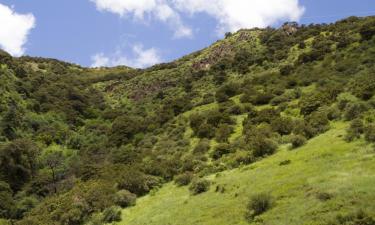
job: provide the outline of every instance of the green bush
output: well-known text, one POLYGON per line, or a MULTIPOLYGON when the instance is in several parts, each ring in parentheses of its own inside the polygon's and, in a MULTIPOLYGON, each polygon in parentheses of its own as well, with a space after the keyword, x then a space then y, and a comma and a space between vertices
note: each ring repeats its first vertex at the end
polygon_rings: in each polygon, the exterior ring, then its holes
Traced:
POLYGON ((342 214, 336 216, 335 220, 328 222, 327 225, 375 225, 375 219, 368 215, 368 214, 361 210, 359 210, 359 211, 342 215, 342 214))
POLYGON ((375 34, 375 21, 374 20, 364 23, 360 29, 360 33, 363 41, 367 41, 372 39, 372 38, 375 34))
POLYGON ((121 221, 121 217, 122 211, 120 207, 117 207, 113 206, 111 207, 106 209, 102 212, 103 216, 102 222, 103 221, 105 223, 109 223, 121 221))
POLYGON ((375 124, 370 124, 366 126, 364 130, 364 134, 366 141, 367 141, 371 143, 375 143, 375 124))
POLYGON ((368 108, 365 104, 361 103, 351 103, 353 104, 348 104, 346 108, 345 107, 344 115, 344 119, 349 121, 354 119, 358 117, 364 112, 368 110, 368 108))
POLYGON ((216 131, 215 136, 216 141, 221 142, 228 142, 231 135, 233 131, 233 128, 230 126, 226 124, 221 124, 217 129, 216 131))
POLYGON ((230 145, 225 143, 224 143, 217 145, 214 150, 211 156, 214 160, 218 160, 219 159, 224 155, 229 154, 232 150, 230 145))
POLYGON ((273 203, 273 199, 271 195, 267 193, 258 193, 260 194, 256 194, 250 197, 250 199, 247 205, 246 216, 247 219, 251 221, 254 217, 262 214, 269 210, 272 207, 273 203))
POLYGON ((201 139, 198 143, 193 150, 193 153, 196 154, 205 154, 210 148, 210 140, 206 139, 201 139))
POLYGON ((365 133, 364 132, 364 124, 362 120, 360 119, 354 119, 353 122, 352 120, 345 136, 345 140, 349 142, 350 142, 356 139, 360 138, 361 134, 365 133))
POLYGON ((307 122, 311 129, 310 131, 312 136, 316 136, 317 135, 325 132, 329 129, 330 125, 329 123, 330 123, 327 117, 327 114, 323 112, 315 112, 310 115, 306 117, 307 122))
POLYGON ((273 130, 281 135, 286 135, 290 134, 293 130, 293 126, 294 124, 292 120, 292 119, 285 117, 279 117, 271 122, 271 126, 273 130))
POLYGON ((299 102, 301 110, 301 114, 305 116, 309 115, 315 111, 320 107, 326 105, 330 102, 329 98, 326 93, 319 91, 320 92, 315 92, 311 94, 305 95, 301 98, 300 102, 299 102))
POLYGON ((295 148, 297 148, 303 146, 307 141, 307 140, 304 136, 300 135, 293 135, 291 138, 292 147, 295 148))
POLYGON ((210 187, 211 183, 211 182, 205 179, 196 179, 194 180, 193 180, 189 188, 190 192, 194 195, 200 194, 208 191, 210 187))
POLYGON ((192 180, 194 176, 195 175, 191 172, 185 172, 185 173, 178 175, 175 177, 174 181, 177 186, 185 186, 191 183, 192 180))
POLYGON ((136 195, 126 190, 119 190, 115 195, 114 200, 115 204, 119 206, 124 208, 136 205, 136 201, 137 197, 136 195))
POLYGON ((273 154, 276 150, 277 148, 277 144, 272 140, 268 138, 262 137, 259 135, 258 135, 254 137, 254 138, 250 143, 251 148, 253 151, 253 155, 256 157, 262 157, 264 156, 273 154))
POLYGON ((197 133, 196 133, 199 138, 205 138, 210 139, 214 137, 215 136, 215 132, 216 128, 212 125, 210 124, 204 123, 199 126, 197 133))
POLYGON ((14 205, 15 203, 13 199, 13 193, 9 185, 6 183, 2 181, 0 181, 0 218, 9 218, 14 208, 14 205))
POLYGON ((252 104, 257 105, 264 105, 270 103, 270 102, 275 96, 271 93, 258 93, 258 94, 254 96, 254 98, 251 102, 252 104))

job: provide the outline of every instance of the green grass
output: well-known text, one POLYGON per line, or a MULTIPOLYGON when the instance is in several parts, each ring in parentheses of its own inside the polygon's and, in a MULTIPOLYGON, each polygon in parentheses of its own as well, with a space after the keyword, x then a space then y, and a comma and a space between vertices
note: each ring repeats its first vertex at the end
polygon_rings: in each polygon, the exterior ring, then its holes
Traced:
POLYGON ((245 219, 244 215, 249 196, 261 192, 270 192, 275 199, 275 204, 272 209, 259 217, 251 224, 286 224, 290 225, 315 224, 323 224, 334 217, 339 213, 347 213, 361 208, 373 216, 375 211, 375 156, 372 148, 361 141, 350 143, 343 141, 346 125, 342 123, 336 123, 331 130, 309 141, 308 144, 296 150, 289 150, 285 147, 281 149, 275 154, 254 164, 207 177, 214 182, 209 192, 191 197, 187 187, 177 187, 171 183, 167 184, 154 194, 139 199, 136 206, 123 211, 123 220, 118 225, 226 225, 249 224, 245 219), (326 201, 319 200, 317 196, 322 193, 328 193, 333 197, 326 201), (214 188, 218 185, 222 185, 227 190, 223 193, 216 193, 214 188), (289 165, 280 166, 279 163, 286 160, 292 161, 289 165))

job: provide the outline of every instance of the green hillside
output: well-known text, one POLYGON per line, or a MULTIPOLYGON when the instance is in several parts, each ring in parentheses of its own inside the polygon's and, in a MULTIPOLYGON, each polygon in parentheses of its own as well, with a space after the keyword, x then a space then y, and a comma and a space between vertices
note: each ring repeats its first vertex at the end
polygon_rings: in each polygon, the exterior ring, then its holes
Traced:
MULTIPOLYGON (((313 139, 305 146, 291 151, 287 146, 282 147, 276 154, 251 165, 215 174, 207 177, 212 183, 209 191, 193 197, 187 188, 177 186, 171 183, 145 197, 139 199, 136 206, 123 211, 123 222, 115 224, 150 225, 184 225, 203 224, 207 225, 236 224, 249 224, 245 217, 247 204, 251 196, 260 193, 270 193, 274 202, 271 209, 254 220, 254 224, 342 224, 336 219, 338 215, 346 216, 356 214, 360 209, 374 217, 375 207, 372 203, 375 198, 373 185, 375 181, 374 170, 374 150, 362 141, 348 143, 342 140, 346 124, 336 122, 331 130, 313 139)), ((371 224, 358 222, 357 224, 371 224)))
POLYGON ((159 64, 145 69, 135 69, 124 66, 112 68, 87 68, 57 60, 25 56, 16 58, 0 50, 0 224, 39 225, 122 224, 126 225, 253 224, 330 224, 375 225, 374 194, 375 88, 375 17, 350 17, 332 24, 299 25, 295 23, 286 23, 280 28, 240 30, 202 50, 168 63, 159 64))

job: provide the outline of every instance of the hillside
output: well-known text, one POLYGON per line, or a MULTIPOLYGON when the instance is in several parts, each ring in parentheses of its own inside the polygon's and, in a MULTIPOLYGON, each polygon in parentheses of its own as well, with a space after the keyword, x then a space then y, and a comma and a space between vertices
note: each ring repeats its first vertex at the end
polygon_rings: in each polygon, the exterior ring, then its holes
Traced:
POLYGON ((135 207, 124 210, 123 215, 123 222, 117 224, 148 225, 186 225, 203 224, 207 225, 236 224, 249 224, 244 216, 246 212, 246 204, 250 196, 261 192, 271 193, 275 201, 272 209, 256 219, 257 223, 262 224, 327 224, 331 223, 340 224, 336 219, 337 215, 350 216, 359 209, 365 212, 374 212, 373 202, 375 198, 373 191, 374 175, 374 151, 362 141, 348 143, 342 140, 341 136, 345 135, 345 124, 336 122, 331 130, 311 140, 304 146, 292 151, 285 147, 272 156, 248 166, 215 174, 207 177, 212 183, 210 191, 197 196, 191 196, 187 187, 178 187, 173 184, 168 184, 151 195, 141 198, 135 207))
POLYGON ((77 224, 176 225, 203 224, 375 224, 374 194, 375 92, 375 17, 351 17, 333 24, 299 25, 295 23, 286 23, 280 28, 240 30, 204 49, 172 62, 161 64, 145 69, 135 69, 124 66, 112 68, 86 68, 52 59, 29 57, 14 58, 5 52, 0 52, 0 216, 0 224, 34 225, 77 224))

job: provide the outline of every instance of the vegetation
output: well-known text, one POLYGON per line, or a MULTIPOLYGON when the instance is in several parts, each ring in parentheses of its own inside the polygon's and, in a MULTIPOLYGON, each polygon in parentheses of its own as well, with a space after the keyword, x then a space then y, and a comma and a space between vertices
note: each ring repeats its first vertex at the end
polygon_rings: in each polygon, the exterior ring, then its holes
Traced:
POLYGON ((124 67, 90 69, 56 60, 30 57, 14 58, 1 50, 0 57, 0 223, 25 224, 100 224, 116 222, 127 224, 245 224, 245 214, 251 215, 251 222, 273 224, 311 224, 316 220, 336 224, 371 224, 373 220, 373 158, 372 152, 375 141, 375 46, 374 17, 359 18, 351 17, 332 24, 299 25, 289 22, 279 29, 272 28, 245 30, 227 34, 226 38, 205 49, 172 62, 158 65, 143 70, 124 67), (246 203, 239 200, 253 195, 246 214, 246 203), (285 32, 288 26, 295 27, 295 32, 285 32), (329 199, 318 193, 332 193, 329 199), (299 150, 288 152, 289 145, 299 150), (217 192, 209 191, 214 183, 217 192), (353 209, 363 209, 363 213, 356 213, 353 209), (255 193, 272 193, 272 198, 268 195, 255 193))

